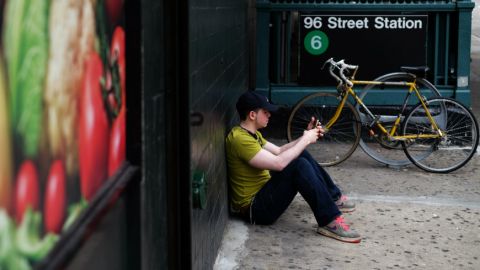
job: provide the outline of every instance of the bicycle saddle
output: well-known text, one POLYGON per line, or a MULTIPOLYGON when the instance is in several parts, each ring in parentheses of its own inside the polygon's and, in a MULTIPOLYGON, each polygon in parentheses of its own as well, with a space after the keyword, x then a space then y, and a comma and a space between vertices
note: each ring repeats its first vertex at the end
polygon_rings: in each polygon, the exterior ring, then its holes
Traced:
POLYGON ((425 76, 429 69, 429 67, 425 66, 414 66, 416 67, 408 66, 403 66, 399 68, 403 71, 416 75, 418 77, 425 77, 425 76))

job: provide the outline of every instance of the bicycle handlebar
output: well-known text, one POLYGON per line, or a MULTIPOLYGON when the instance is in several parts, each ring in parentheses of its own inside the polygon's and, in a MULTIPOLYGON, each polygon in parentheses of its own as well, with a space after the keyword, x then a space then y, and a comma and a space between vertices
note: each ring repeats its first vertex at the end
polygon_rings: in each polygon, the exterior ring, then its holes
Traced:
POLYGON ((355 75, 358 68, 358 66, 357 65, 353 65, 347 64, 342 60, 336 62, 333 58, 329 58, 331 59, 326 60, 322 67, 322 70, 327 64, 331 65, 329 67, 329 72, 332 77, 336 79, 338 83, 338 84, 337 88, 345 84, 349 87, 353 87, 353 84, 345 74, 345 70, 353 70, 355 75), (338 74, 335 74, 335 69, 338 69, 338 74))

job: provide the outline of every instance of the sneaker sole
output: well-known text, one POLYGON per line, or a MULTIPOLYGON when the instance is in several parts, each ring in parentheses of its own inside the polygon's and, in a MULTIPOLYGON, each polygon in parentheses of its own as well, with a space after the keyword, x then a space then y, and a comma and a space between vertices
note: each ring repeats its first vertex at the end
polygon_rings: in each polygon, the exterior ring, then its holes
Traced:
POLYGON ((339 208, 339 210, 343 213, 349 213, 354 212, 356 208, 339 208))
POLYGON ((352 243, 360 243, 361 241, 361 237, 356 238, 352 238, 344 237, 338 235, 322 228, 318 228, 317 231, 317 233, 343 242, 352 243))

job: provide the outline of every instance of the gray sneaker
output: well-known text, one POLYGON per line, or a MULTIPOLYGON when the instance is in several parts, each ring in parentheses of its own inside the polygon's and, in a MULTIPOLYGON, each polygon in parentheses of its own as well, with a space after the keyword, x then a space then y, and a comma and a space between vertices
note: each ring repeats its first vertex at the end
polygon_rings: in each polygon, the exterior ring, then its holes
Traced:
POLYGON ((349 227, 345 222, 342 216, 338 216, 333 222, 328 225, 321 227, 317 227, 317 233, 329 237, 336 239, 340 241, 351 243, 360 243, 361 239, 360 235, 349 227))
POLYGON ((347 198, 347 197, 343 195, 336 201, 335 202, 340 211, 343 213, 353 212, 355 209, 355 203, 354 203, 347 198))

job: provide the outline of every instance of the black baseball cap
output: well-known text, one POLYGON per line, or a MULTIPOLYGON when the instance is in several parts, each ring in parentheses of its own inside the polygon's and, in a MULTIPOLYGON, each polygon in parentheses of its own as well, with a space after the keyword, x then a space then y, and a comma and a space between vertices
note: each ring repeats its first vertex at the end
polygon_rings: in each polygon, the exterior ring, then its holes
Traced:
POLYGON ((245 112, 246 113, 250 111, 253 111, 261 108, 271 112, 278 110, 278 106, 274 105, 269 102, 268 98, 260 94, 255 92, 256 91, 249 90, 240 96, 236 104, 237 111, 241 114, 245 112))

